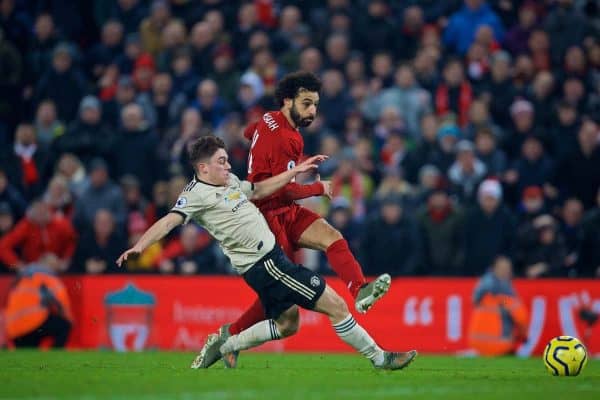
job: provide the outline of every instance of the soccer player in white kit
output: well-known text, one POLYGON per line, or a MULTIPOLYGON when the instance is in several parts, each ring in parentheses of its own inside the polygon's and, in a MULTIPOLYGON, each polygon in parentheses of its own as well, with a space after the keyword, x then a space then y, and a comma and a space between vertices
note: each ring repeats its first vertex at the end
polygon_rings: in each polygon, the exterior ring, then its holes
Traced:
POLYGON ((240 180, 230 172, 231 167, 223 141, 215 136, 203 136, 192 145, 189 158, 196 173, 193 179, 184 189, 172 210, 147 230, 133 247, 125 251, 116 261, 119 266, 131 256, 139 254, 152 244, 165 236, 175 227, 192 220, 201 225, 216 239, 236 270, 261 299, 267 318, 236 335, 225 337, 215 334, 209 337, 205 346, 192 364, 192 368, 208 368, 225 355, 289 336, 297 332, 299 323, 298 306, 327 315, 339 337, 370 360, 376 368, 397 370, 406 367, 416 356, 416 351, 402 352, 388 352, 381 349, 370 336, 352 317, 344 300, 328 286, 323 278, 309 269, 292 263, 276 243, 275 238, 262 214, 250 200, 263 198, 275 192, 289 182, 299 173, 308 171, 317 167, 316 163, 324 160, 326 156, 314 156, 289 170, 255 184, 240 180))

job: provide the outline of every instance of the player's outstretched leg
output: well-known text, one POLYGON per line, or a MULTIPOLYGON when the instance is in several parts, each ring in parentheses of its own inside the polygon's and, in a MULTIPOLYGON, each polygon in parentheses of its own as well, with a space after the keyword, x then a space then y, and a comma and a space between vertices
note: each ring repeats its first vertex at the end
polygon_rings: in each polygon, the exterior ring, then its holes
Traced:
POLYGON ((337 293, 327 286, 325 290, 317 302, 315 306, 314 310, 328 315, 337 334, 342 340, 351 346, 371 361, 375 368, 382 369, 396 370, 404 368, 412 362, 418 353, 414 350, 406 352, 391 352, 385 351, 379 347, 365 329, 361 327, 351 315, 344 301, 337 293))
MULTIPOLYGON (((208 368, 222 358, 226 367, 231 368, 236 366, 231 363, 231 354, 250 348, 258 346, 268 341, 275 340, 290 336, 297 332, 299 321, 299 314, 297 306, 293 306, 279 316, 277 321, 271 319, 262 321, 236 335, 230 335, 226 333, 209 335, 202 349, 192 364, 191 368, 197 369, 202 368, 208 368)), ((221 332, 227 332, 227 330, 221 330, 221 332)))
POLYGON ((300 236, 299 241, 299 246, 310 248, 324 250, 329 264, 338 277, 346 283, 349 290, 355 301, 355 307, 359 313, 365 313, 379 300, 386 294, 390 287, 391 279, 387 273, 380 276, 372 282, 368 283, 364 276, 360 265, 352 253, 347 242, 343 237, 339 231, 334 228, 326 221, 321 217, 307 227, 300 236))

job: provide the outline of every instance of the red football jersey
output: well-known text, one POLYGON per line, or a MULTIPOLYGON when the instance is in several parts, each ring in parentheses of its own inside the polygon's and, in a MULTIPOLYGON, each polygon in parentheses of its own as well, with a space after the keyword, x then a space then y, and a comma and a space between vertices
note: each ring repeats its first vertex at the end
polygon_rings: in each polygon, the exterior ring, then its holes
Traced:
MULTIPOLYGON (((293 168, 302 158, 304 144, 303 139, 299 131, 291 126, 281 111, 266 112, 257 123, 249 126, 243 134, 252 142, 248 159, 248 174, 247 179, 251 182, 258 182, 286 171, 293 168)), ((285 199, 282 192, 285 187, 267 198, 255 202, 260 209, 272 209, 291 204, 291 200, 285 199)))

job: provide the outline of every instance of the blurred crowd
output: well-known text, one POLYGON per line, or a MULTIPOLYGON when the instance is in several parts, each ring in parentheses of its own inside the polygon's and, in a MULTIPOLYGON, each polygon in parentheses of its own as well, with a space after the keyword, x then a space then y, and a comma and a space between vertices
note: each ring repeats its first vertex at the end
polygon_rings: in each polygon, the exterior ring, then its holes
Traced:
MULTIPOLYGON (((241 134, 246 124, 277 108, 273 98, 275 83, 286 73, 301 69, 316 73, 323 81, 318 118, 303 132, 306 154, 324 153, 331 157, 319 167, 320 178, 331 180, 334 199, 310 198, 303 203, 323 214, 347 239, 367 274, 470 276, 483 274, 499 254, 510 258, 518 277, 600 277, 600 24, 598 3, 593 0, 444 0, 302 0, 151 0, 0 0, 0 272, 11 273, 49 253, 56 257, 56 269, 62 273, 109 273, 226 274, 232 271, 211 237, 196 225, 185 225, 120 270, 113 261, 156 220, 167 213, 193 174, 185 152, 190 141, 212 132, 226 141, 234 174, 244 178, 249 144, 241 134)), ((327 272, 326 260, 306 251, 298 258, 310 267, 327 272)))

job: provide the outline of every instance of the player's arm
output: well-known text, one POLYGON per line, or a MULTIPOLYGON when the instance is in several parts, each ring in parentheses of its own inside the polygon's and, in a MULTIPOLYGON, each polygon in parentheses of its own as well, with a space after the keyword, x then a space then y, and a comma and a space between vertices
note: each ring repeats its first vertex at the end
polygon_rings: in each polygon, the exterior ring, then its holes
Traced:
POLYGON ((281 191, 283 199, 290 201, 299 200, 315 196, 326 196, 331 198, 331 188, 330 181, 321 181, 317 173, 317 180, 313 183, 304 185, 293 182, 287 183, 281 191))
POLYGON ((182 214, 175 212, 170 212, 156 222, 144 233, 133 247, 127 250, 117 259, 116 263, 120 267, 124 261, 126 261, 130 255, 138 255, 151 245, 164 237, 177 226, 184 222, 184 217, 182 214))
POLYGON ((254 184, 254 188, 251 199, 256 200, 267 197, 279 190, 287 184, 299 173, 308 171, 317 168, 317 163, 324 160, 328 157, 320 154, 307 159, 293 168, 287 171, 254 184))

